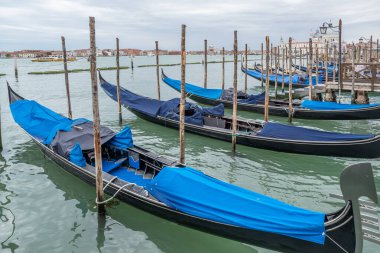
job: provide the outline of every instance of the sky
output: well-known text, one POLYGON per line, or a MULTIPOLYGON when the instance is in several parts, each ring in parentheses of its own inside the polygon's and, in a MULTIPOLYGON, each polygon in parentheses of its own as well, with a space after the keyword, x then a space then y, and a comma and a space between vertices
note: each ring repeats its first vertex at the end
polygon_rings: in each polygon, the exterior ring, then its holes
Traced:
POLYGON ((212 45, 218 48, 223 46, 231 50, 233 43, 233 31, 238 30, 239 49, 247 42, 250 49, 259 49, 267 34, 274 45, 279 43, 281 37, 287 40, 290 36, 297 41, 306 41, 310 32, 319 28, 323 23, 331 20, 334 25, 338 24, 339 17, 343 22, 343 39, 348 42, 356 41, 362 36, 380 38, 380 7, 379 0, 368 0, 364 1, 350 0, 329 1, 323 0, 200 0, 141 0, 135 1, 124 0, 0 0, 0 51, 9 51, 25 49, 38 49, 57 50, 61 48, 60 36, 65 36, 67 49, 89 48, 89 33, 88 22, 89 16, 94 16, 96 20, 96 30, 97 48, 115 48, 115 37, 120 38, 120 48, 154 49, 154 41, 158 40, 161 49, 180 50, 180 42, 181 24, 187 24, 186 39, 186 50, 202 50, 204 38, 212 45))

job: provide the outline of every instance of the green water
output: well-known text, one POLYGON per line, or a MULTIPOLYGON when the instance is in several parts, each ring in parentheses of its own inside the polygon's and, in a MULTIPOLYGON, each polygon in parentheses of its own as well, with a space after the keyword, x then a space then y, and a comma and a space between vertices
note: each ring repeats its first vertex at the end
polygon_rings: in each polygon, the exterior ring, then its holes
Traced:
MULTIPOLYGON (((187 228, 154 216, 123 203, 110 208, 105 222, 98 222, 94 201, 95 189, 63 170, 45 157, 12 119, 8 106, 5 80, 9 81, 16 91, 27 98, 36 100, 46 106, 63 114, 67 114, 64 81, 64 75, 26 75, 30 71, 60 70, 63 63, 33 63, 28 60, 18 60, 19 78, 17 83, 13 73, 13 60, 1 59, 0 72, 8 75, 0 77, 0 98, 2 113, 2 135, 4 148, 0 157, 0 252, 145 252, 273 252, 268 250, 250 246, 187 228)), ((344 203, 329 197, 329 193, 339 193, 339 175, 344 167, 357 162, 370 161, 373 165, 378 193, 380 189, 380 159, 358 159, 310 156, 275 152, 239 146, 236 154, 231 153, 231 144, 191 134, 186 134, 186 163, 215 177, 304 208, 325 212, 337 210, 344 203)), ((153 124, 140 119, 124 108, 123 113, 123 124, 131 125, 136 144, 160 154, 178 157, 178 131, 153 124)), ((135 70, 121 70, 122 85, 137 93, 156 98, 156 83, 155 68, 137 68, 135 66, 154 63, 155 57, 134 57, 135 70)), ((74 117, 92 117, 90 76, 88 72, 70 74, 71 96, 74 117)), ((325 121, 295 120, 294 125, 306 125, 321 129, 359 133, 380 133, 379 121, 325 121)), ((99 91, 101 123, 117 131, 121 128, 118 123, 117 106, 104 92, 99 91)), ((187 82, 203 85, 203 65, 187 65, 187 82)), ((221 80, 221 64, 209 64, 209 87, 218 87, 221 80)), ((178 93, 161 83, 163 100, 178 97, 178 93)), ((226 63, 226 87, 232 87, 233 63, 226 63)), ((180 66, 165 67, 165 73, 174 78, 180 78, 180 66)), ((115 58, 98 58, 98 67, 114 66, 115 58)), ((259 91, 261 83, 249 77, 248 82, 251 93, 259 91)), ((364 252, 380 252, 380 246, 365 241, 364 252)), ((84 59, 69 64, 69 68, 88 68, 88 62, 84 59)), ((160 63, 176 63, 180 61, 179 56, 163 56, 160 63)), ((105 80, 115 83, 116 71, 103 71, 105 80)), ((239 117, 263 119, 263 115, 241 112, 239 117)), ((130 57, 122 57, 121 66, 130 66, 130 57)), ((188 56, 188 62, 201 61, 201 56, 188 56)), ((244 75, 239 73, 239 86, 243 89, 244 75)), ((269 117, 272 121, 285 122, 285 118, 269 117)), ((209 61, 221 59, 216 56, 210 56, 209 61)), ((380 101, 380 97, 375 97, 370 101, 380 101)))

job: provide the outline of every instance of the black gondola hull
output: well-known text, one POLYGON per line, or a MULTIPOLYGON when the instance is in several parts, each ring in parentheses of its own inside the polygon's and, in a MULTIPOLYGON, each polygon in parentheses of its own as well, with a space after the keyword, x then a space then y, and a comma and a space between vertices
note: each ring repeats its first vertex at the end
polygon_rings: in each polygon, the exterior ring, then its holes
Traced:
MULTIPOLYGON (((318 244, 303 240, 264 231, 258 231, 250 229, 223 224, 204 219, 199 218, 174 210, 169 207, 152 202, 123 190, 121 190, 117 196, 118 199, 140 209, 168 220, 202 231, 230 239, 257 246, 287 253, 334 253, 338 252, 338 247, 327 238, 324 245, 318 244)), ((330 231, 326 233, 335 240, 344 241, 343 246, 351 252, 354 252, 355 245, 354 236, 354 222, 351 207, 346 206, 347 212, 339 222, 335 223, 333 227, 325 227, 330 231), (347 238, 347 234, 351 235, 351 239, 347 238)), ((45 146, 37 141, 33 138, 34 141, 45 155, 56 163, 66 171, 78 177, 91 185, 95 185, 95 171, 92 173, 74 165, 55 153, 45 146)), ((111 185, 104 190, 108 195, 113 195, 118 189, 111 185)), ((341 211, 336 214, 339 215, 341 211)))
MULTIPOLYGON (((322 120, 353 120, 376 119, 380 119, 380 106, 375 106, 373 107, 365 108, 353 110, 313 110, 303 109, 295 107, 293 114, 293 118, 305 119, 322 120)), ((234 107, 232 101, 220 100, 221 99, 215 100, 202 97, 192 94, 187 94, 187 98, 188 97, 195 101, 199 103, 211 105, 217 105, 223 103, 225 107, 230 108, 234 107)), ((238 110, 247 111, 264 114, 264 105, 260 104, 251 104, 237 103, 238 110)), ((288 109, 285 105, 277 106, 273 105, 269 105, 269 115, 277 116, 288 117, 288 109)))
MULTIPOLYGON (((237 136, 237 144, 263 149, 292 153, 329 156, 353 157, 360 158, 375 158, 380 156, 380 136, 370 140, 357 141, 351 142, 338 142, 334 143, 330 142, 307 142, 269 138, 252 135, 244 135, 242 134, 237 136)), ((232 136, 230 131, 226 130, 219 130, 215 128, 186 124, 184 129, 189 132, 229 142, 232 142, 232 136)), ((179 129, 179 125, 178 121, 173 120, 161 117, 156 117, 128 108, 130 110, 139 117, 148 121, 168 127, 176 129, 179 129)))

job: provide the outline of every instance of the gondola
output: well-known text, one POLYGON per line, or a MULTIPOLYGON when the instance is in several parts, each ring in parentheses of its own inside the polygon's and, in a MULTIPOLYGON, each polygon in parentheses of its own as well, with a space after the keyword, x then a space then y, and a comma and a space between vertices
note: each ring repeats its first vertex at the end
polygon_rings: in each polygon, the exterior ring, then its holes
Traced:
MULTIPOLYGON (((237 127, 237 143, 248 146, 284 152, 331 156, 342 156, 368 158, 380 157, 380 135, 363 135, 345 134, 333 132, 328 132, 270 122, 264 123, 258 121, 238 120, 237 127)), ((165 126, 178 129, 179 125, 179 99, 177 98, 166 101, 162 101, 138 95, 122 87, 121 86, 120 91, 121 104, 139 117, 151 122, 165 126)), ((221 140, 231 142, 232 134, 232 118, 224 116, 224 109, 223 104, 210 108, 202 108, 193 103, 186 102, 185 130, 197 134, 221 140)), ((99 74, 101 86, 108 96, 117 102, 117 87, 109 83, 99 74)))
MULTIPOLYGON (((343 252, 356 253, 361 252, 363 241, 361 218, 358 196, 366 196, 377 203, 377 198, 371 165, 367 163, 353 165, 345 169, 341 175, 341 189, 346 203, 340 210, 327 214, 312 211, 295 207, 271 198, 210 177, 201 172, 134 145, 131 133, 128 127, 116 134, 108 128, 101 127, 102 156, 104 189, 106 193, 114 196, 123 201, 143 210, 172 221, 213 234, 257 246, 288 253, 330 253, 343 252), (353 183, 357 186, 351 189, 353 183)), ((95 185, 95 172, 93 156, 93 123, 83 119, 72 120, 60 115, 32 100, 26 100, 15 92, 8 85, 8 92, 11 111, 15 120, 33 140, 47 157, 51 159, 65 170, 90 184, 95 185)))
MULTIPOLYGON (((308 75, 304 74, 305 75, 299 74, 293 74, 292 77, 292 87, 297 88, 302 88, 309 87, 309 79, 308 75)), ((247 75, 248 75, 260 81, 262 77, 265 84, 266 78, 266 73, 262 74, 261 70, 257 67, 253 68, 254 69, 249 68, 246 72, 246 68, 242 65, 241 64, 241 69, 243 73, 247 72, 247 75)), ((279 88, 282 84, 282 74, 275 74, 273 73, 268 75, 270 85, 275 85, 276 76, 277 76, 277 80, 278 86, 279 88)), ((290 77, 287 73, 285 76, 284 74, 284 86, 288 86, 290 81, 290 77)), ((319 84, 323 83, 324 79, 325 78, 321 75, 318 79, 319 79, 319 84)), ((314 75, 312 78, 313 85, 317 84, 316 83, 316 78, 314 75)))
MULTIPOLYGON (((301 102, 293 102, 292 118, 320 120, 352 120, 375 119, 380 119, 380 103, 363 105, 349 104, 341 104, 333 102, 327 102, 304 100, 301 102)), ((186 96, 197 102, 204 104, 215 105, 222 103, 228 108, 232 108, 233 104, 232 99, 232 90, 212 89, 203 88, 192 84, 186 83, 186 96)), ((240 94, 240 91, 238 94, 238 110, 255 112, 256 113, 264 113, 264 93, 256 95, 249 95, 245 93, 240 94)), ((283 100, 274 100, 270 99, 268 108, 269 110, 269 115, 277 116, 288 117, 288 102, 283 100)), ((161 77, 164 83, 180 93, 180 81, 167 77, 162 70, 161 77)))

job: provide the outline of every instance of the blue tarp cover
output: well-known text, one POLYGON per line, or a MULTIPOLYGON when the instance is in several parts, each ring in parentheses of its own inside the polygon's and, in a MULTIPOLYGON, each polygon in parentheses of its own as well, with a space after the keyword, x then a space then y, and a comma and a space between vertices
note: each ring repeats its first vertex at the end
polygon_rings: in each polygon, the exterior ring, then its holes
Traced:
POLYGON ((349 141, 365 139, 373 138, 375 136, 372 134, 348 134, 333 132, 322 131, 301 127, 292 126, 283 124, 267 122, 264 126, 262 130, 257 134, 258 136, 276 138, 292 140, 319 141, 349 141))
POLYGON ((301 106, 303 108, 305 108, 313 110, 350 110, 355 109, 368 108, 376 106, 380 106, 380 103, 368 104, 342 104, 334 102, 326 102, 307 100, 303 100, 301 106))
POLYGON ((201 172, 188 167, 184 168, 179 168, 165 167, 146 187, 150 194, 171 207, 188 214, 222 223, 243 227, 260 231, 270 232, 292 237, 317 243, 323 244, 325 239, 324 214, 306 210, 292 206, 274 199, 216 179, 208 176, 201 172))
POLYGON ((130 130, 129 126, 127 126, 118 133, 109 141, 106 143, 108 144, 122 150, 125 150, 130 147, 133 147, 133 141, 131 129, 130 130))
MULTIPOLYGON (((186 83, 185 86, 185 90, 187 93, 215 100, 220 98, 222 94, 223 90, 221 89, 208 89, 197 86, 192 84, 186 83)), ((164 82, 173 88, 178 91, 181 91, 181 81, 179 80, 172 79, 166 76, 163 80, 164 82)))
POLYGON ((19 100, 14 102, 10 105, 11 111, 15 121, 25 130, 30 134, 45 144, 50 144, 57 132, 58 131, 70 131, 72 126, 81 124, 88 121, 88 120, 81 118, 74 120, 65 117, 51 110, 32 100, 19 100))
MULTIPOLYGON (((60 115, 53 111, 32 100, 19 100, 12 103, 10 106, 12 114, 16 122, 26 131, 34 137, 38 139, 43 143, 48 145, 51 144, 57 133, 59 131, 67 132, 69 136, 73 132, 71 127, 83 124, 82 128, 86 125, 89 120, 81 118, 73 120, 60 115)), ((92 134, 92 130, 90 135, 83 130, 79 130, 75 129, 76 135, 64 137, 62 135, 59 142, 68 142, 64 146, 65 149, 59 154, 63 155, 67 149, 67 145, 75 149, 72 153, 78 150, 75 143, 80 141, 91 140, 91 147, 93 147, 92 134)), ((127 127, 110 139, 113 146, 123 149, 133 146, 132 134, 129 128, 127 127)), ((101 127, 101 132, 108 132, 108 136, 114 132, 106 127, 101 127)), ((83 148, 83 146, 78 148, 83 148)))
POLYGON ((76 143, 73 148, 69 153, 69 160, 73 163, 81 167, 85 167, 86 165, 86 161, 84 157, 83 156, 82 150, 79 143, 76 143))
MULTIPOLYGON (((139 95, 129 91, 121 87, 120 90, 120 94, 121 102, 123 105, 154 117, 159 116, 179 121, 179 109, 180 99, 176 98, 166 101, 162 101, 145 97, 139 95)), ((204 108, 197 105, 193 103, 186 102, 185 111, 192 110, 194 114, 185 116, 185 122, 190 124, 203 125, 203 116, 209 115, 216 116, 224 116, 224 108, 223 104, 213 107, 204 108)), ((102 80, 101 86, 106 93, 114 100, 117 101, 117 87, 109 83, 104 80, 102 80)))
POLYGON ((238 99, 238 103, 239 103, 256 104, 262 102, 266 101, 265 100, 265 92, 263 92, 263 93, 255 95, 250 95, 248 98, 244 99, 238 99))
MULTIPOLYGON (((308 86, 309 84, 309 79, 307 76, 303 81, 302 78, 298 75, 293 73, 292 78, 292 84, 295 85, 303 85, 308 86)), ((257 71, 258 70, 249 69, 247 73, 249 75, 257 79, 261 79, 261 72, 257 71)), ((269 74, 269 81, 271 82, 275 82, 276 75, 274 74, 269 74)), ((284 84, 287 85, 289 84, 289 79, 290 81, 289 75, 284 75, 284 84)), ((277 81, 278 83, 282 83, 282 74, 278 74, 277 77, 277 81)), ((314 75, 312 78, 313 85, 317 84, 316 83, 316 78, 314 75)), ((323 76, 319 76, 319 83, 323 83, 323 76)), ((264 72, 263 79, 265 83, 266 80, 266 75, 264 72)), ((244 67, 243 69, 243 73, 245 71, 244 67)))

